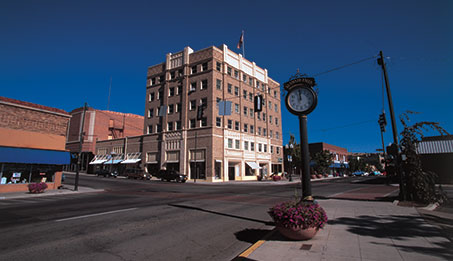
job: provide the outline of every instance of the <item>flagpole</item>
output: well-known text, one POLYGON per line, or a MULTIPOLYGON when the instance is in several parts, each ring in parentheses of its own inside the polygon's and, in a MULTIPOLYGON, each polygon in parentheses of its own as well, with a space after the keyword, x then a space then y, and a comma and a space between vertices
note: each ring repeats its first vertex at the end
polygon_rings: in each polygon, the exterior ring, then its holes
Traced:
POLYGON ((242 32, 243 38, 242 36, 243 42, 243 47, 242 45, 243 52, 243 56, 245 59, 245 43, 244 30, 242 30, 242 32))

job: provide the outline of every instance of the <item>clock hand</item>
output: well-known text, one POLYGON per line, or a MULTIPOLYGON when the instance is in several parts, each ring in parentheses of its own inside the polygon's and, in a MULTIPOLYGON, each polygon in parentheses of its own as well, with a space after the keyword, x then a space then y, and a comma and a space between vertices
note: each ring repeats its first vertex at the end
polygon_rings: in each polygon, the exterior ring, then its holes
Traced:
POLYGON ((299 101, 303 100, 302 99, 302 97, 301 90, 299 90, 298 94, 299 92, 299 101))

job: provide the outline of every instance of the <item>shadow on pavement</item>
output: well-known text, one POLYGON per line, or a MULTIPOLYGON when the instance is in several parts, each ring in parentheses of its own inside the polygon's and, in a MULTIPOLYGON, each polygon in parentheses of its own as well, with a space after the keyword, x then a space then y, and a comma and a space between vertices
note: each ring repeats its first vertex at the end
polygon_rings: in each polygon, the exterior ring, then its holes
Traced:
MULTIPOLYGON (((442 236, 438 230, 426 225, 422 217, 393 215, 389 216, 372 216, 362 215, 364 216, 352 217, 343 217, 328 221, 328 225, 348 225, 348 231, 357 235, 379 238, 391 238, 394 242, 395 246, 405 251, 422 253, 443 258, 447 260, 453 260, 453 248, 452 243, 448 241, 436 242, 437 238, 442 236), (431 243, 437 247, 424 247, 407 245, 401 244, 405 241, 410 241, 413 238, 424 238, 428 239, 432 238, 431 243)), ((385 243, 381 243, 375 242, 376 245, 386 245, 385 243)))
POLYGON ((175 204, 167 204, 170 206, 175 207, 188 209, 193 210, 195 210, 208 213, 218 215, 235 218, 250 221, 255 222, 262 223, 266 225, 274 225, 274 223, 272 222, 255 219, 246 217, 229 214, 218 212, 207 210, 201 208, 190 206, 175 204))
POLYGON ((261 229, 245 229, 241 231, 235 233, 236 238, 241 241, 253 244, 262 239, 269 233, 273 230, 261 229))

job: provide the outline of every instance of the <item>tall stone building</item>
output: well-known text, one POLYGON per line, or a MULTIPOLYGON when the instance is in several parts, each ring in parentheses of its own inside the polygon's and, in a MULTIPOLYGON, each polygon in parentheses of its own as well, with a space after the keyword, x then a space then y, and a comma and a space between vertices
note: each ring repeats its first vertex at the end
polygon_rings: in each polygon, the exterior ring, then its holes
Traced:
POLYGON ((98 142, 97 147, 98 155, 123 147, 124 160, 134 153, 141 153, 141 167, 151 174, 162 168, 173 169, 188 175, 190 179, 199 179, 209 181, 248 180, 256 180, 259 175, 265 176, 282 171, 283 154, 282 147, 280 85, 268 76, 267 70, 229 50, 225 44, 219 48, 214 46, 194 52, 189 46, 180 52, 167 54, 164 62, 148 68, 147 78, 144 135, 139 137, 98 142), (254 98, 254 96, 263 95, 262 112, 254 112, 254 98), (203 107, 203 113, 198 112, 203 107))

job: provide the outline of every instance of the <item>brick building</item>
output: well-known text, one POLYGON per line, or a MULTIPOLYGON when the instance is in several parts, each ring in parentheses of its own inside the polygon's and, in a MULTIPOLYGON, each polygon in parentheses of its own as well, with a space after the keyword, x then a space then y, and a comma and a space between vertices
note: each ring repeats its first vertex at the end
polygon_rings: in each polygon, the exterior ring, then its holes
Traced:
MULTIPOLYGON (((96 141, 101 140, 107 140, 121 138, 129 136, 135 136, 143 134, 144 117, 139 115, 102 110, 98 110, 90 107, 88 107, 85 113, 84 129, 83 132, 85 133, 82 145, 81 165, 79 170, 91 173, 92 172, 89 163, 94 157, 96 145, 96 141)), ((72 117, 69 123, 66 145, 66 149, 74 153, 79 152, 79 136, 83 112, 83 107, 72 110, 70 113, 72 117)), ((73 162, 70 167, 73 171, 75 168, 75 163, 73 162)))
POLYGON ((62 165, 68 164, 70 158, 69 153, 65 151, 65 145, 68 122, 70 118, 69 114, 63 110, 32 103, 4 97, 0 97, 0 180, 1 178, 0 192, 19 191, 27 190, 26 183, 44 180, 47 182, 50 189, 56 189, 61 183, 61 173, 62 165))
POLYGON ((268 77, 268 71, 228 49, 225 44, 218 48, 214 46, 194 52, 189 46, 177 53, 167 54, 165 62, 148 68, 147 78, 145 114, 143 136, 114 140, 97 142, 97 163, 109 158, 107 153, 116 150, 115 154, 122 154, 122 160, 129 159, 128 155, 136 155, 141 152, 140 167, 151 173, 162 168, 173 169, 188 175, 190 179, 200 179, 208 181, 256 180, 258 175, 268 175, 282 171, 283 157, 281 127, 281 112, 280 87, 278 83, 268 77), (264 99, 262 112, 254 112, 254 97, 260 93, 264 99), (197 113, 200 107, 205 108, 202 117, 198 120, 197 113), (232 102, 225 107, 221 107, 222 101, 232 102), (219 112, 226 110, 231 115, 223 115, 219 112))
POLYGON ((349 166, 349 161, 348 163, 349 156, 350 154, 346 148, 344 148, 329 144, 323 142, 320 142, 316 143, 310 143, 309 146, 310 156, 313 158, 314 155, 319 152, 327 150, 331 153, 333 158, 332 157, 333 162, 330 167, 330 174, 335 173, 333 172, 340 173, 344 173, 345 171, 349 166))

